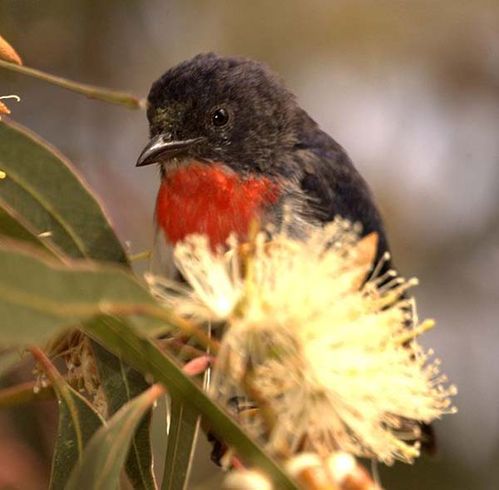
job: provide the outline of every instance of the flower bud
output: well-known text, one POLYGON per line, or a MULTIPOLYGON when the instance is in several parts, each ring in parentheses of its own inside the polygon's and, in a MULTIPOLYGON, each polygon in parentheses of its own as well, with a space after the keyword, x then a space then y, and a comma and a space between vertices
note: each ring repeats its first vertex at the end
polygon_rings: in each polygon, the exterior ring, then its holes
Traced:
POLYGON ((14 49, 4 38, 0 36, 0 59, 5 61, 19 65, 23 64, 21 59, 17 52, 14 49))

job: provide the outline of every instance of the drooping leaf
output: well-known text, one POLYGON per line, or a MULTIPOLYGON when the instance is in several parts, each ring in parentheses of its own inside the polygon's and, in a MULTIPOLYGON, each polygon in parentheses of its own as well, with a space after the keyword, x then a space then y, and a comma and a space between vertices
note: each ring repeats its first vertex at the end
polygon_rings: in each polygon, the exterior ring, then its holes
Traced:
POLYGON ((203 416, 209 424, 214 433, 218 435, 221 440, 234 447, 239 455, 247 462, 254 465, 263 471, 273 480, 275 487, 284 490, 297 488, 296 486, 273 459, 247 435, 243 429, 215 402, 209 398, 197 384, 183 373, 181 369, 171 357, 164 353, 149 339, 140 334, 124 320, 112 317, 96 318, 84 324, 84 330, 111 351, 120 356, 132 366, 139 371, 153 376, 155 380, 167 387, 170 395, 191 406, 203 416))
MULTIPOLYGON (((2 147, 7 149, 0 156, 0 168, 6 175, 0 183, 0 195, 16 207, 17 211, 0 198, 0 233, 12 238, 30 242, 47 250, 60 257, 64 254, 56 248, 55 242, 70 256, 83 256, 98 259, 126 263, 126 258, 122 248, 110 226, 108 220, 96 199, 82 182, 71 165, 54 150, 40 139, 17 125, 0 126, 0 141, 9 139, 2 147), (40 232, 50 234, 46 239, 36 235, 40 232)), ((133 445, 135 453, 140 455, 140 460, 131 454, 126 465, 130 479, 138 487, 151 488, 154 483, 152 468, 152 458, 150 446, 148 416, 139 426, 133 445)), ((100 375, 105 387, 116 382, 115 373, 120 377, 119 384, 129 387, 132 398, 148 386, 129 373, 130 369, 123 367, 118 372, 108 371, 100 375), (108 375, 114 379, 105 380, 108 375)), ((113 414, 128 398, 117 391, 106 391, 106 397, 113 414)), ((121 361, 113 356, 115 365, 122 365, 121 361)), ((102 351, 96 355, 98 361, 102 351)))
MULTIPOLYGON (((156 309, 158 306, 147 290, 125 269, 118 266, 77 261, 65 265, 38 254, 34 249, 30 250, 16 241, 7 245, 0 243, 0 343, 6 345, 33 343, 47 338, 60 328, 70 326, 104 312, 127 315, 139 314, 143 309, 156 309)), ((157 321, 155 326, 163 328, 164 324, 157 321)))
POLYGON ((82 460, 75 466, 65 490, 79 490, 83 489, 102 490, 111 490, 117 488, 121 470, 125 461, 131 441, 138 425, 147 411, 151 408, 154 403, 164 392, 158 385, 154 385, 139 396, 122 406, 120 410, 108 421, 107 425, 98 430, 90 441, 85 450, 82 460))
POLYGON ((190 405, 183 402, 175 398, 171 398, 170 403, 170 423, 168 432, 167 447, 163 477, 161 490, 183 490, 187 488, 192 462, 195 443, 199 429, 199 412, 190 405))
MULTIPOLYGON (((141 374, 123 363, 123 361, 102 347, 96 342, 92 342, 92 347, 101 383, 108 405, 109 414, 113 415, 125 404, 133 399, 149 387, 141 374)), ((152 464, 152 453, 150 435, 151 412, 149 410, 139 424, 132 440, 125 467, 131 483, 134 488, 147 490, 156 488, 156 484, 152 464)))
POLYGON ((104 422, 100 416, 84 397, 83 397, 69 385, 40 348, 32 347, 30 351, 50 381, 57 397, 59 409, 59 416, 57 436, 52 462, 50 485, 50 490, 63 490, 73 467, 82 459, 85 446, 96 431, 104 422))
POLYGON ((20 215, 36 234, 49 232, 52 240, 63 252, 72 257, 86 257, 104 261, 127 262, 126 255, 111 226, 95 197, 70 165, 68 161, 46 142, 26 129, 12 122, 0 121, 0 170, 7 174, 0 182, 0 198, 20 215))
MULTIPOLYGON (((12 238, 24 240, 52 250, 51 240, 72 257, 89 257, 97 259, 126 263, 126 258, 122 248, 110 226, 107 218, 95 198, 88 190, 69 163, 40 139, 17 125, 0 125, 0 143, 2 150, 0 157, 0 169, 6 174, 0 183, 0 195, 4 206, 0 206, 0 232, 12 238), (46 233, 51 237, 41 239, 36 235, 46 233)), ((144 486, 146 480, 152 481, 151 454, 147 419, 140 426, 133 445, 141 456, 141 461, 131 457, 127 462, 127 469, 132 482, 140 477, 144 486)), ((131 386, 135 395, 144 387, 143 383, 136 385, 136 380, 129 379, 128 371, 122 373, 122 383, 131 386)), ((113 399, 114 393, 107 393, 107 402, 117 410, 125 400, 121 398, 113 399)), ((66 325, 71 316, 61 313, 66 318, 61 318, 61 324, 66 325)), ((36 340, 28 329, 25 334, 32 340, 36 340)), ((43 331, 43 324, 30 323, 43 331)), ((66 297, 55 298, 63 305, 66 297)), ((63 256, 61 252, 56 250, 56 255, 63 256)), ((105 384, 105 374, 102 378, 105 384)))
POLYGON ((51 490, 63 490, 73 467, 82 456, 84 448, 97 429, 104 423, 102 419, 84 397, 67 384, 64 388, 55 390, 59 400, 59 418, 57 434, 53 457, 50 486, 51 490))

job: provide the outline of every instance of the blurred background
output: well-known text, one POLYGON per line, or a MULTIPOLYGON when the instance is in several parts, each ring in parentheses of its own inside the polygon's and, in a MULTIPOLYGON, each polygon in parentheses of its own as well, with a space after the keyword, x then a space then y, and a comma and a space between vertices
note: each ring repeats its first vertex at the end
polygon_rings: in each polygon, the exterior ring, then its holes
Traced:
MULTIPOLYGON (((391 0, 300 0, 235 2, 230 0, 119 0, 43 0, 0 0, 0 33, 18 50, 27 65, 84 82, 129 90, 145 97, 152 81, 173 65, 200 52, 242 55, 265 61, 283 77, 310 115, 347 149, 380 203, 399 270, 405 275, 418 277, 422 283, 415 292, 421 317, 436 317, 438 327, 423 339, 443 360, 443 370, 460 389, 455 401, 460 412, 436 424, 440 453, 434 458, 423 458, 413 466, 397 464, 392 468, 381 468, 382 482, 387 489, 498 489, 499 485, 499 4, 498 0, 391 0)), ((49 140, 72 160, 104 202, 121 237, 136 252, 150 247, 153 234, 152 216, 159 175, 154 168, 135 169, 135 160, 147 140, 146 114, 97 102, 3 70, 0 74, 0 95, 15 93, 22 98, 21 104, 9 103, 14 118, 49 140)), ((45 489, 55 420, 53 403, 46 403, 0 415, 0 488, 45 489)), ((218 488, 217 470, 208 460, 206 446, 201 447, 191 489, 218 488)))

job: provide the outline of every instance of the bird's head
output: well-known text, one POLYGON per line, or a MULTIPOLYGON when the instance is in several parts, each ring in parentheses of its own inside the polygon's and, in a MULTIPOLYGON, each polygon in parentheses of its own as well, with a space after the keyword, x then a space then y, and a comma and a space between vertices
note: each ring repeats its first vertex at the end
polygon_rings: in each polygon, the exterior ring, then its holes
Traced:
POLYGON ((233 170, 248 175, 263 173, 270 175, 279 173, 279 162, 277 156, 285 154, 296 142, 295 122, 298 109, 293 96, 284 86, 281 81, 262 64, 248 59, 220 57, 214 54, 201 54, 172 68, 153 84, 148 97, 148 114, 151 140, 140 156, 136 166, 160 163, 166 173, 171 161, 193 160, 206 163, 215 162, 222 163, 233 170))

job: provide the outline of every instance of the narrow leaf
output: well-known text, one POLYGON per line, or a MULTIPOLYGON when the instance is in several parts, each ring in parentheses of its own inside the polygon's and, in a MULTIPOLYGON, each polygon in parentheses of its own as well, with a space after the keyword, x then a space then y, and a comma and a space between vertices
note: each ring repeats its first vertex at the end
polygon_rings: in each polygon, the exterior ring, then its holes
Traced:
POLYGON ((52 463, 50 490, 63 490, 72 469, 82 457, 85 446, 96 431, 103 423, 102 419, 84 397, 83 397, 68 384, 44 354, 37 348, 32 348, 31 351, 52 383, 59 403, 59 414, 58 429, 52 463))
MULTIPOLYGON (((159 308, 147 290, 125 269, 112 265, 100 265, 91 262, 64 264, 40 255, 16 242, 12 242, 9 247, 0 243, 0 333, 0 343, 8 345, 37 342, 47 338, 58 329, 69 326, 104 312, 127 315, 140 314, 144 310, 155 310, 159 308)), ((164 328, 164 323, 156 322, 156 327, 164 328)))
POLYGON ((68 385, 66 385, 63 391, 56 390, 59 402, 59 418, 57 434, 52 466, 50 488, 53 490, 64 489, 72 468, 82 456, 84 448, 96 430, 103 424, 103 420, 99 416, 85 398, 68 385))
MULTIPOLYGON (((8 138, 8 150, 0 155, 0 167, 4 178, 0 185, 0 193, 20 211, 15 211, 8 203, 0 199, 0 232, 11 238, 22 240, 43 248, 60 257, 64 254, 52 244, 52 239, 62 247, 67 254, 78 257, 83 256, 126 263, 124 252, 97 201, 77 176, 69 164, 55 151, 39 139, 18 126, 11 125, 0 128, 0 141, 8 138), (50 236, 43 238, 38 237, 39 231, 50 236)), ((138 373, 134 374, 115 357, 115 372, 111 369, 100 373, 109 407, 113 413, 129 400, 145 389, 147 385, 138 373), (111 384, 118 388, 106 390, 111 384)), ((152 459, 149 436, 149 414, 139 426, 126 467, 130 479, 136 488, 154 488, 155 484, 152 469, 152 459)), ((65 301, 65 297, 60 297, 61 307, 65 301)), ((67 319, 62 319, 62 323, 66 323, 67 319)))
POLYGON ((36 234, 48 232, 56 245, 71 257, 86 257, 104 261, 127 262, 125 253, 99 203, 66 159, 47 143, 29 131, 14 123, 2 121, 0 125, 0 170, 6 174, 0 182, 0 198, 28 222, 36 234))
POLYGON ((138 333, 124 321, 117 318, 106 317, 88 322, 83 326, 84 330, 117 355, 121 356, 132 366, 139 371, 150 375, 167 387, 172 396, 194 408, 205 418, 214 432, 223 440, 235 448, 240 456, 263 471, 273 480, 275 487, 284 490, 297 488, 276 462, 246 434, 244 430, 215 402, 209 398, 195 382, 184 374, 174 360, 164 353, 150 340, 142 336, 138 333))
MULTIPOLYGON (((92 347, 102 387, 107 401, 109 414, 113 415, 125 404, 146 390, 149 386, 140 373, 125 365, 123 361, 102 347, 94 341, 92 347)), ((148 411, 139 424, 132 440, 125 467, 129 480, 134 488, 148 490, 157 488, 154 475, 150 434, 151 411, 148 411)))
POLYGON ((74 469, 65 490, 79 490, 83 489, 108 490, 117 488, 121 470, 125 461, 131 441, 137 427, 144 415, 152 406, 156 399, 164 393, 163 388, 158 385, 154 385, 142 394, 126 404, 109 420, 107 425, 98 430, 87 446, 82 460, 74 469))
POLYGON ((199 423, 200 419, 199 414, 192 406, 174 398, 171 398, 170 405, 170 423, 168 433, 166 458, 161 490, 185 490, 187 487, 197 435, 199 428, 199 423))

